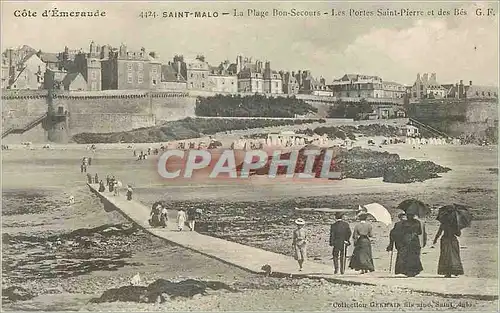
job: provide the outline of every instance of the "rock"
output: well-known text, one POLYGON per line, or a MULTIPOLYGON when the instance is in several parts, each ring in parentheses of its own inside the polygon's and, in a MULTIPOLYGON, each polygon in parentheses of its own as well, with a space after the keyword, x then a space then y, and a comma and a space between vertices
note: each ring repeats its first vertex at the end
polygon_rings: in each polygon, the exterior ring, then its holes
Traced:
POLYGON ((36 296, 30 293, 30 292, 23 288, 18 286, 11 286, 2 290, 2 300, 5 301, 13 301, 11 302, 19 301, 23 301, 31 299, 35 297, 36 296))

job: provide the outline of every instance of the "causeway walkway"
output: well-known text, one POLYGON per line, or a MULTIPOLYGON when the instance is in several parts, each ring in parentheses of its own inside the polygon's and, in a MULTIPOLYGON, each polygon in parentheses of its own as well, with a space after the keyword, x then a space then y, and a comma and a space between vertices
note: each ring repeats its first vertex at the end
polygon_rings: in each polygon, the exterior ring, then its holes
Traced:
POLYGON ((167 228, 154 228, 149 225, 148 221, 150 213, 150 208, 135 200, 127 201, 124 192, 116 197, 107 191, 100 193, 96 184, 88 184, 92 192, 99 196, 103 202, 110 204, 127 218, 155 236, 210 257, 254 273, 263 273, 261 267, 266 264, 271 265, 273 272, 299 277, 322 278, 332 282, 344 284, 359 284, 397 287, 430 294, 456 298, 466 298, 488 300, 498 299, 498 279, 478 278, 463 276, 446 279, 440 276, 423 273, 416 277, 412 278, 396 276, 387 272, 375 272, 362 275, 352 272, 348 272, 344 275, 333 275, 332 266, 308 261, 302 272, 298 271, 297 263, 292 257, 267 251, 260 249, 189 231, 177 232, 174 222, 170 221, 167 228))

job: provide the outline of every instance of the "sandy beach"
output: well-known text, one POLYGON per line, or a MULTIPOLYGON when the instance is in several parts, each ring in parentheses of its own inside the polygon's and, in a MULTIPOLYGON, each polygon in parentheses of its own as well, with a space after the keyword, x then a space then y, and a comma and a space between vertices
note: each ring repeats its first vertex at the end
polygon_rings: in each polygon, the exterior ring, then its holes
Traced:
MULTIPOLYGON (((136 198, 148 205, 160 199, 171 203, 172 215, 180 205, 198 205, 211 214, 211 220, 226 216, 229 227, 208 232, 212 235, 288 255, 292 220, 299 216, 308 221, 308 229, 312 234, 310 256, 315 262, 330 263, 331 253, 326 240, 333 217, 327 214, 295 212, 294 207, 309 206, 355 209, 359 204, 379 202, 392 211, 404 198, 415 197, 429 204, 434 210, 443 205, 456 202, 471 205, 475 219, 472 227, 465 230, 460 240, 466 276, 497 277, 497 174, 489 169, 496 168, 496 148, 467 146, 424 146, 420 149, 401 144, 384 146, 383 150, 408 158, 430 160, 453 169, 439 178, 411 184, 390 184, 377 179, 330 181, 319 179, 312 182, 289 181, 284 178, 253 177, 247 180, 164 181, 156 173, 155 158, 137 162, 130 149, 98 149, 94 154, 80 146, 68 146, 63 149, 16 149, 3 151, 3 207, 2 226, 4 241, 8 233, 14 243, 3 246, 3 285, 23 284, 38 296, 31 300, 4 304, 5 310, 26 309, 67 310, 79 309, 90 310, 150 311, 163 310, 260 310, 264 309, 301 310, 331 310, 335 300, 352 304, 357 295, 363 294, 363 301, 405 301, 429 303, 428 310, 446 310, 445 305, 438 305, 439 301, 448 302, 460 309, 460 300, 452 300, 400 290, 381 290, 368 286, 342 286, 320 281, 267 278, 253 275, 178 247, 174 247, 139 232, 129 239, 120 234, 106 241, 97 238, 99 244, 111 247, 108 254, 101 255, 103 267, 92 269, 84 266, 80 249, 75 248, 55 249, 60 258, 73 260, 78 273, 53 277, 35 276, 46 271, 39 260, 44 260, 48 267, 57 265, 59 261, 49 261, 48 255, 53 254, 42 239, 35 241, 33 237, 63 236, 74 230, 116 225, 127 225, 127 221, 115 212, 107 213, 85 187, 85 174, 80 173, 79 164, 83 156, 91 156, 93 160, 88 172, 103 178, 112 174, 125 184, 133 184, 136 198), (89 300, 109 288, 125 285, 139 271, 146 283, 158 278, 173 279, 195 278, 223 281, 241 289, 239 293, 214 292, 192 299, 178 299, 162 305, 127 303, 91 304, 89 300), (17 264, 21 251, 29 258, 26 264, 17 264), (76 204, 70 207, 66 201, 71 194, 75 197, 76 204), (267 222, 251 222, 254 217, 267 222), (296 297, 315 300, 298 301, 296 297)), ((375 223, 374 257, 376 268, 383 270, 388 268, 388 254, 385 250, 389 228, 375 223)), ((427 247, 421 252, 425 271, 436 272, 438 250, 427 247)), ((470 300, 472 309, 482 310, 496 308, 497 302, 470 300)), ((427 224, 430 241, 436 232, 437 223, 430 217, 427 224)), ((94 254, 102 250, 90 248, 86 253, 94 254)), ((352 306, 338 310, 354 310, 352 306)), ((382 310, 375 306, 366 310, 382 310)))

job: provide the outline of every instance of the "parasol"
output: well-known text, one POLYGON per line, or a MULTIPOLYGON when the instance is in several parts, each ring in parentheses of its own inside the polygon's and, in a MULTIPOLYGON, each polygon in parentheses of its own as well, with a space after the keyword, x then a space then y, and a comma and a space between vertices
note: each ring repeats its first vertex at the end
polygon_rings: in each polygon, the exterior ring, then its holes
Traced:
POLYGON ((460 230, 467 227, 470 227, 472 219, 472 215, 469 211, 469 208, 464 205, 458 204, 450 204, 452 205, 447 205, 440 208, 439 209, 438 215, 436 219, 443 224, 445 224, 457 227, 459 231, 460 230))
POLYGON ((407 214, 412 214, 417 216, 420 218, 424 217, 430 213, 430 209, 427 205, 420 201, 415 199, 407 199, 402 202, 398 205, 397 209, 404 211, 407 214))
POLYGON ((384 223, 386 225, 391 225, 392 223, 392 219, 390 214, 386 208, 380 204, 376 203, 373 203, 362 206, 359 206, 359 211, 362 212, 369 214, 374 217, 377 221, 384 223))

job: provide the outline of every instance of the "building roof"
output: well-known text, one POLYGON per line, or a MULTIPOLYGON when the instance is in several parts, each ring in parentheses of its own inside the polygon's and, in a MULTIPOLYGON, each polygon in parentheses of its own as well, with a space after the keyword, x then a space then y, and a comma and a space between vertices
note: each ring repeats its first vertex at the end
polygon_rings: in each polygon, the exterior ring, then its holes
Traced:
POLYGON ((41 60, 46 63, 58 63, 59 61, 58 55, 57 53, 53 53, 42 52, 38 53, 38 55, 41 60))
POLYGON ((396 82, 388 81, 383 81, 384 84, 388 84, 393 85, 404 86, 401 84, 396 82))
POLYGON ((179 73, 174 69, 172 65, 167 64, 161 66, 161 80, 167 82, 186 82, 186 79, 179 73))
POLYGON ((62 81, 63 85, 68 86, 81 74, 77 72, 78 73, 68 73, 64 78, 62 81))

